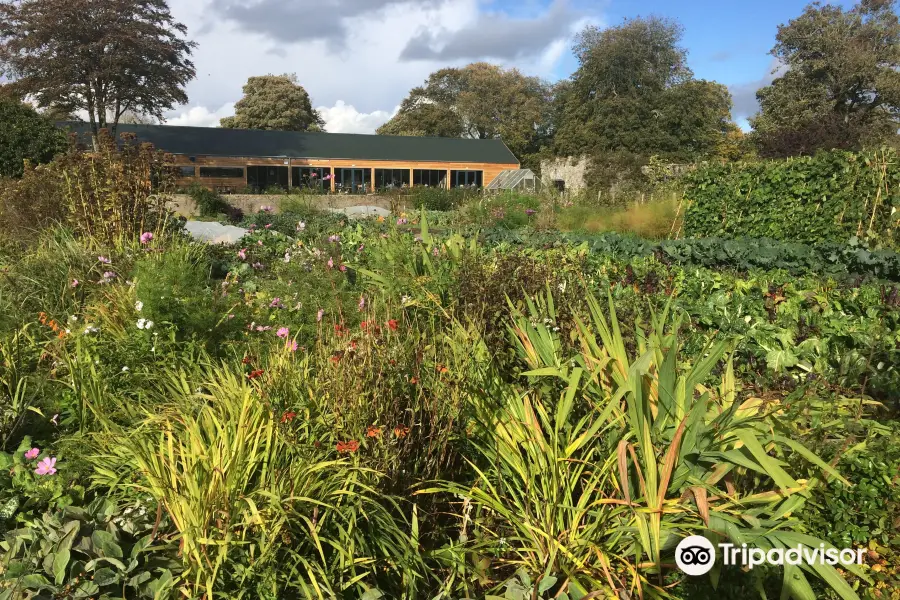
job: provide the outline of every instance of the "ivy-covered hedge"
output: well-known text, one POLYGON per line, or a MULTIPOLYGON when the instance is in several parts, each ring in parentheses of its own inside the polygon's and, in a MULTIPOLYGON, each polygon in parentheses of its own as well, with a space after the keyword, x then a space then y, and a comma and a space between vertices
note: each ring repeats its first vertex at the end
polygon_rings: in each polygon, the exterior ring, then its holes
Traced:
POLYGON ((686 237, 751 237, 810 243, 828 242, 845 243, 853 236, 896 248, 900 245, 899 225, 900 209, 900 157, 893 148, 856 153, 840 151, 821 152, 813 156, 750 163, 716 164, 707 165, 684 176, 686 207, 684 230, 686 237))
POLYGON ((793 274, 813 274, 838 278, 865 277, 896 282, 900 282, 900 253, 889 250, 869 251, 862 247, 854 240, 847 244, 827 243, 813 245, 779 241, 768 238, 738 238, 734 239, 712 238, 653 241, 612 232, 590 235, 547 233, 532 233, 504 230, 490 230, 481 234, 488 244, 507 244, 537 248, 544 248, 584 244, 590 252, 605 254, 618 258, 640 257, 655 254, 665 262, 714 268, 733 269, 737 271, 783 269, 793 274))

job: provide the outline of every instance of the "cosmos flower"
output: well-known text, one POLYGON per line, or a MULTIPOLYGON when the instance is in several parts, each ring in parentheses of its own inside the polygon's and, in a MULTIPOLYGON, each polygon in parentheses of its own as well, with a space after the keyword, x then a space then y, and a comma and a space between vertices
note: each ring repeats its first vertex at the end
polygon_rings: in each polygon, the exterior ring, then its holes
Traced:
POLYGON ((152 241, 154 237, 152 232, 145 232, 141 234, 140 239, 141 244, 145 245, 152 241))
POLYGON ((40 449, 35 447, 36 448, 31 448, 30 450, 26 451, 24 455, 27 460, 32 460, 36 458, 40 453, 40 449))
POLYGON ((289 328, 285 327, 282 327, 278 329, 276 333, 277 337, 285 339, 289 336, 290 332, 289 333, 289 328))
POLYGON ((57 460, 55 457, 46 457, 40 462, 35 470, 34 469, 35 474, 43 476, 44 475, 52 475, 56 473, 55 465, 57 460))

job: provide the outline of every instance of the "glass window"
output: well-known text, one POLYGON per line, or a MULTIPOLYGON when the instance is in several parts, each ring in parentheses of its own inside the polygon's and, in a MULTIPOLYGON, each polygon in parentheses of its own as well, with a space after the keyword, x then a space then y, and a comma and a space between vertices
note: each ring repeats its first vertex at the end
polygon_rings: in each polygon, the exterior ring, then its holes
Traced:
POLYGON ((177 175, 184 178, 191 178, 195 177, 196 172, 195 171, 195 166, 180 166, 177 175))
POLYGON ((247 185, 259 191, 262 191, 268 188, 277 187, 283 189, 287 189, 288 185, 289 167, 285 166, 247 166, 247 185))
POLYGON ((199 169, 201 178, 244 178, 244 169, 241 167, 200 167, 199 169))
POLYGON ((292 187, 299 188, 322 191, 330 190, 330 167, 292 167, 292 187))
POLYGON ((423 169, 415 169, 413 175, 413 186, 434 187, 445 187, 446 171, 433 169, 429 170, 423 169))
POLYGON ((478 188, 482 187, 483 171, 467 170, 453 170, 451 173, 451 187, 459 187, 478 188))
POLYGON ((395 189, 408 188, 410 185, 410 173, 409 169, 375 169, 375 185, 376 189, 395 189))

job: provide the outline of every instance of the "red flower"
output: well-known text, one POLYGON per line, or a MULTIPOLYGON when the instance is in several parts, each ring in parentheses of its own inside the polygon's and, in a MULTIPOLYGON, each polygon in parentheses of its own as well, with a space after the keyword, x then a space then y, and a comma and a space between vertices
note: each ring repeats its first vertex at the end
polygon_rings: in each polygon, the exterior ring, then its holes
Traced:
POLYGON ((251 363, 252 359, 250 356, 246 356, 242 359, 241 363, 245 365, 251 363))
POLYGON ((374 425, 367 426, 366 436, 370 438, 375 438, 380 436, 382 432, 382 428, 374 425))
POLYGON ((292 411, 289 411, 284 413, 281 418, 281 423, 291 422, 296 416, 296 412, 292 411))
POLYGON ((369 324, 365 321, 362 321, 360 325, 362 330, 366 330, 369 324))
POLYGON ((388 327, 393 331, 396 331, 398 328, 398 323, 395 319, 390 319, 387 323, 388 327))
POLYGON ((336 448, 339 453, 352 453, 357 451, 359 447, 359 442, 355 440, 351 440, 347 442, 337 442, 336 448))
POLYGON ((336 363, 338 363, 341 359, 343 357, 344 353, 343 351, 335 351, 331 357, 331 360, 336 363))
POLYGON ((260 369, 256 370, 255 370, 248 374, 247 378, 251 380, 261 376, 264 372, 264 370, 260 369))

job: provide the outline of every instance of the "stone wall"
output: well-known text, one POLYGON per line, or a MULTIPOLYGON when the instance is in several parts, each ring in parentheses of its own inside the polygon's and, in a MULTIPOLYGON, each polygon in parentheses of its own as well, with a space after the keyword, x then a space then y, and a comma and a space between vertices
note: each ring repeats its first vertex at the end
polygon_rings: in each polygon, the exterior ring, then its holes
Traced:
MULTIPOLYGON (((246 214, 258 212, 265 206, 272 207, 272 212, 279 213, 283 202, 301 202, 306 203, 311 207, 325 210, 330 208, 339 209, 355 206, 375 206, 390 210, 393 197, 374 195, 342 195, 336 194, 320 195, 257 195, 223 194, 223 199, 230 205, 239 209, 246 214)), ((194 201, 188 194, 176 194, 168 204, 169 208, 177 214, 187 217, 198 216, 198 212, 194 201)))
POLYGON ((558 158, 541 161, 540 167, 543 186, 553 189, 555 180, 561 180, 565 182, 565 191, 577 191, 586 188, 586 172, 588 164, 588 157, 568 157, 566 158, 558 158))

